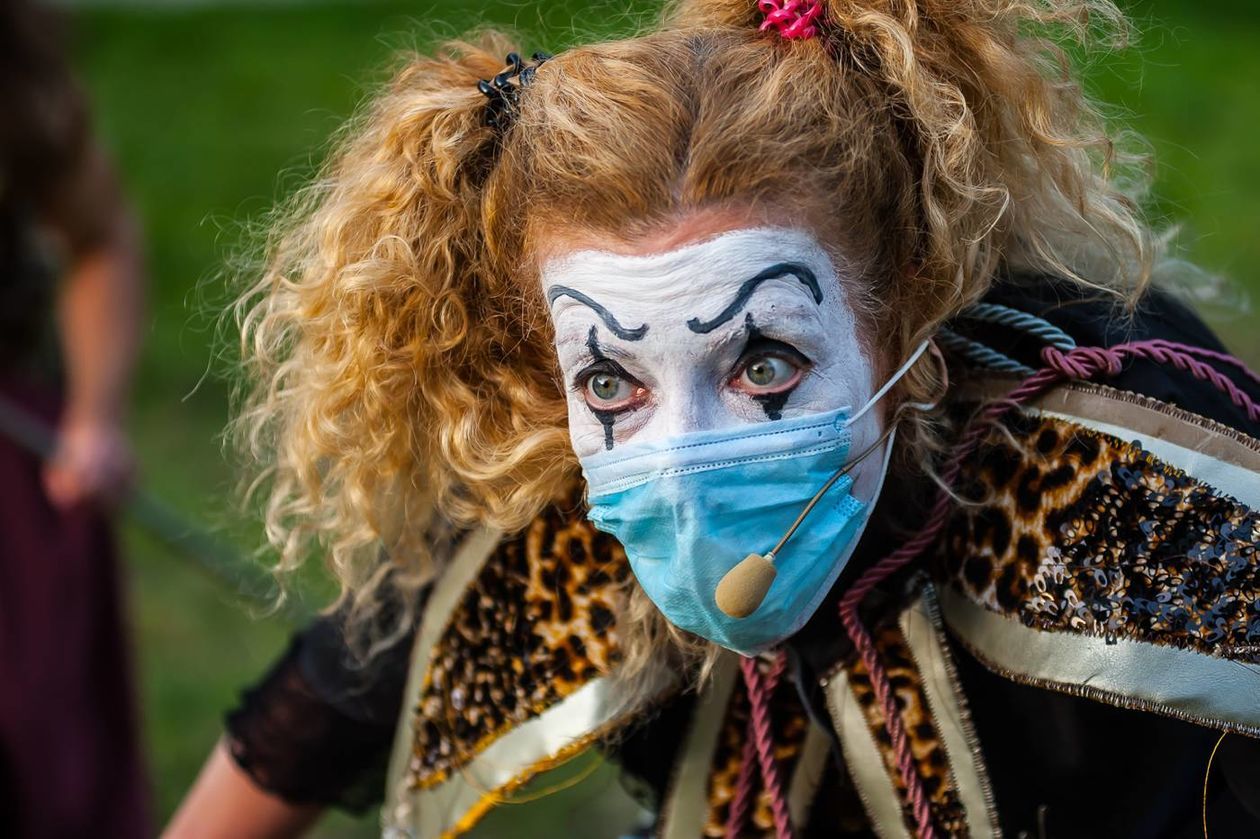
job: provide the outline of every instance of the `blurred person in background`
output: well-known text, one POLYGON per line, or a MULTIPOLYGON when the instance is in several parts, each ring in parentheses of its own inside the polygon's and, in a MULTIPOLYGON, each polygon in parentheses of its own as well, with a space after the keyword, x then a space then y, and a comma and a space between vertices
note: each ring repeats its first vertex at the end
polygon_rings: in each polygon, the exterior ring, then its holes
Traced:
POLYGON ((147 836, 146 789, 133 702, 116 555, 108 515, 127 488, 135 465, 124 427, 129 384, 139 345, 143 300, 142 265, 137 230, 110 165, 93 137, 89 108, 63 53, 58 16, 26 0, 8 0, 0 6, 0 399, 4 417, 0 449, 0 835, 18 837, 147 836), (30 419, 49 433, 44 452, 37 435, 19 433, 30 419))

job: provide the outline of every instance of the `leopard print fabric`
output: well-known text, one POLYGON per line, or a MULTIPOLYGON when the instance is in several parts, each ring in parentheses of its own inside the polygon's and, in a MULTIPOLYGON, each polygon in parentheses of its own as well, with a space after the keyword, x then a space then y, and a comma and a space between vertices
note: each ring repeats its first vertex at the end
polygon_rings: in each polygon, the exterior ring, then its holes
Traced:
POLYGON ((414 736, 408 777, 413 788, 426 788, 442 782, 498 737, 576 691, 594 677, 608 673, 616 661, 617 637, 614 609, 618 591, 629 573, 625 552, 613 538, 597 531, 586 520, 580 503, 551 507, 518 536, 502 540, 456 609, 443 636, 433 650, 414 716, 414 736))
MULTIPOLYGON (((728 704, 708 780, 708 816, 702 836, 718 839, 725 836, 725 825, 740 773, 750 711, 748 695, 740 680, 728 704)), ((783 779, 790 779, 809 727, 809 720, 791 681, 784 677, 771 697, 770 714, 775 746, 774 752, 783 779)), ((753 837, 771 837, 775 836, 770 794, 761 785, 761 774, 756 768, 752 775, 758 791, 741 839, 753 837)))
MULTIPOLYGON (((901 709, 901 717, 915 760, 916 769, 929 799, 934 823, 943 835, 956 839, 970 836, 965 811, 960 800, 944 747, 934 721, 922 683, 922 677, 911 653, 908 642, 895 622, 886 622, 873 632, 875 647, 901 709)), ((903 818, 911 833, 915 833, 915 821, 908 801, 907 790, 898 770, 891 740, 884 726, 885 716, 876 696, 867 668, 860 658, 855 658, 848 668, 849 686, 863 711, 867 724, 884 760, 885 768, 903 804, 903 818)))
POLYGON ((1240 503, 1159 460, 1138 446, 1061 420, 1012 414, 992 433, 964 473, 963 496, 977 503, 960 506, 949 525, 942 562, 955 587, 992 611, 1019 617, 1028 626, 1043 630, 1080 632, 1112 639, 1126 638, 1260 663, 1260 516, 1240 503))

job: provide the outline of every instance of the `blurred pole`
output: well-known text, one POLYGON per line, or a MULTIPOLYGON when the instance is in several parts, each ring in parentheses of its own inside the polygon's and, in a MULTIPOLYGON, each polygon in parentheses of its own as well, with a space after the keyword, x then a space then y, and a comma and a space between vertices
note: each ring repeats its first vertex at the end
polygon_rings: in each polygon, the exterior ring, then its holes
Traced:
MULTIPOLYGON (((277 607, 275 582, 260 568, 249 562, 207 530, 193 523, 173 508, 139 487, 134 487, 126 500, 125 508, 137 524, 176 552, 192 559, 200 569, 241 599, 254 606, 295 619, 302 615, 293 600, 287 599, 277 607)), ((9 399, 0 394, 0 434, 45 461, 52 455, 56 442, 55 433, 42 422, 9 399)))

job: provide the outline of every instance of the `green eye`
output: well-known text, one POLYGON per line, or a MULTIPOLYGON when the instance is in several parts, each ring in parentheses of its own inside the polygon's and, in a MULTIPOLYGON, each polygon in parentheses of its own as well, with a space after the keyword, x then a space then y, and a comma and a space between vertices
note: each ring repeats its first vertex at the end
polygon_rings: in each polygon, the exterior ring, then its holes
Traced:
POLYGON ((781 389, 799 378, 800 368, 787 359, 770 355, 759 355, 750 359, 743 369, 739 383, 744 389, 752 391, 761 391, 781 389))
POLYGON ((587 402, 596 408, 609 408, 614 407, 630 398, 634 392, 634 388, 630 382, 619 376, 609 373, 596 373, 587 380, 585 387, 587 402))

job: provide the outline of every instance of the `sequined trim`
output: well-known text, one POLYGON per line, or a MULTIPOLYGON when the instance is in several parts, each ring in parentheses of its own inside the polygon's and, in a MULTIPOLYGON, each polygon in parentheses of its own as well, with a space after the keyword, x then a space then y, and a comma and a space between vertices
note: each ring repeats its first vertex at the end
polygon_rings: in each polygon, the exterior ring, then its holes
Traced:
POLYGON ((1039 631, 1011 618, 991 612, 954 590, 941 590, 942 612, 947 625, 968 650, 990 669, 1015 681, 1089 698, 1120 707, 1149 711, 1218 729, 1260 737, 1260 666, 1204 655, 1196 652, 1124 639, 1108 639, 1075 633, 1039 631))

